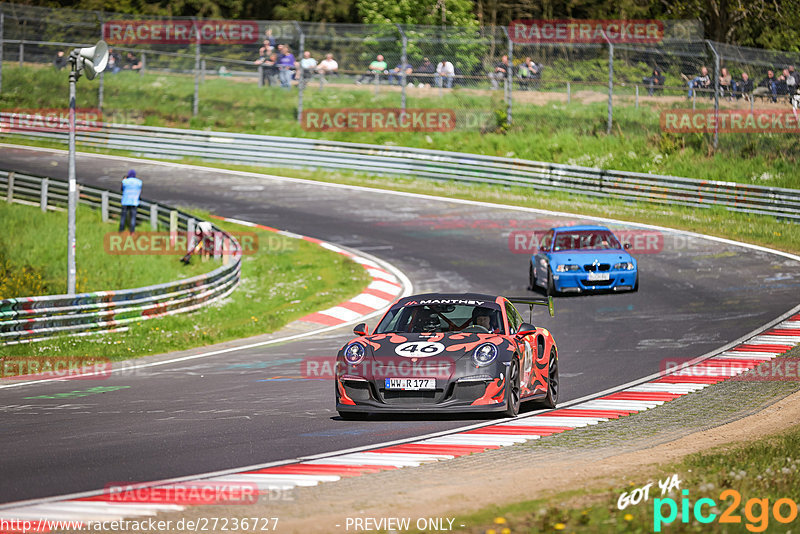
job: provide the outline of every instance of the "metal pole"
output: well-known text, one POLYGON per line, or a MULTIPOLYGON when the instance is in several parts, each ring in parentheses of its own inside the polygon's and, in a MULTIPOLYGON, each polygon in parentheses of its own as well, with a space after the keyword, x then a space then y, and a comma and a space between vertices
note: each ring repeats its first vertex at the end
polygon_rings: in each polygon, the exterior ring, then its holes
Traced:
POLYGON ((142 52, 141 61, 141 66, 139 71, 139 75, 140 77, 144 76, 145 70, 146 70, 147 60, 146 52, 142 52))
POLYGON ((571 85, 569 81, 567 81, 567 104, 570 104, 571 100, 571 85))
POLYGON ((637 108, 638 110, 639 104, 639 88, 638 84, 636 85, 635 86, 635 108, 637 108))
POLYGON ((720 58, 710 40, 705 40, 708 46, 714 55, 715 60, 714 81, 715 79, 714 88, 714 103, 715 121, 713 145, 715 149, 718 147, 719 129, 719 94, 720 62, 720 58))
POLYGON ((294 24, 299 34, 299 52, 300 62, 299 73, 300 77, 298 87, 298 107, 297 118, 299 124, 302 120, 304 91, 305 83, 305 70, 302 63, 303 59, 305 42, 305 35, 298 23, 296 20, 294 24))
POLYGON ((200 81, 203 85, 205 81, 206 64, 206 60, 202 58, 201 62, 200 77, 200 81))
POLYGON ((104 103, 104 72, 100 74, 99 78, 98 95, 98 110, 102 112, 103 107, 104 103))
POLYGON ((24 41, 21 40, 19 44, 19 66, 23 68, 24 58, 24 41))
POLYGON ((513 98, 512 94, 513 84, 513 40, 511 39, 506 26, 501 26, 508 42, 508 48, 507 52, 508 58, 508 64, 506 84, 506 91, 507 111, 506 124, 511 126, 512 120, 512 110, 513 98))
POLYGON ((193 100, 193 116, 197 117, 199 110, 199 80, 201 44, 201 40, 200 29, 196 19, 192 19, 195 24, 196 40, 195 67, 195 82, 193 100))
POLYGON ((70 54, 71 69, 69 79, 69 142, 68 165, 68 241, 67 294, 74 295, 76 291, 76 262, 75 258, 76 244, 76 230, 75 215, 77 199, 77 193, 75 151, 76 84, 78 76, 77 69, 77 55, 70 54))
POLYGON ((4 14, 2 10, 0 10, 0 92, 2 92, 2 74, 3 58, 4 38, 3 34, 4 24, 4 14))
POLYGON ((48 200, 49 178, 43 178, 41 183, 40 200, 40 207, 42 212, 46 212, 48 205, 48 200))
POLYGON ((402 49, 401 52, 401 66, 402 66, 400 75, 401 77, 401 112, 405 113, 406 109, 406 101, 407 97, 406 92, 406 85, 407 81, 406 77, 407 51, 407 38, 400 25, 396 25, 401 36, 402 49))
POLYGON ((611 135, 613 118, 613 102, 612 98, 613 94, 613 52, 614 50, 613 45, 610 41, 608 42, 609 48, 609 71, 608 94, 608 107, 607 130, 607 134, 611 135))

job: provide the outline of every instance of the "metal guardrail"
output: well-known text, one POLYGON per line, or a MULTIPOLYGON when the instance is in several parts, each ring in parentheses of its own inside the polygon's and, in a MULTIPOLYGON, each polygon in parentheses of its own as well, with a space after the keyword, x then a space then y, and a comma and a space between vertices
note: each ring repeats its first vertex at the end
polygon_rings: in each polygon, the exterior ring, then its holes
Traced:
MULTIPOLYGON (((132 322, 194 310, 233 291, 240 280, 241 262, 241 248, 236 239, 224 232, 220 231, 229 244, 230 260, 211 272, 182 280, 133 289, 91 292, 74 295, 48 295, 0 300, 0 345, 40 340, 53 335, 109 331, 117 330, 132 322)), ((42 210, 60 209, 67 204, 67 182, 0 169, 0 201, 15 202, 41 206, 42 210)), ((148 224, 154 231, 160 225, 174 231, 183 230, 191 234, 197 221, 189 214, 142 199, 137 212, 137 222, 148 224)), ((102 209, 103 214, 119 214, 121 194, 85 185, 79 185, 79 203, 102 209)))
MULTIPOLYGON (((717 206, 728 210, 800 220, 800 190, 746 184, 592 168, 526 160, 414 148, 393 147, 322 140, 112 124, 105 124, 93 131, 80 131, 76 137, 81 145, 94 148, 125 150, 144 157, 173 159, 186 157, 248 165, 343 170, 382 175, 399 175, 433 179, 527 187, 599 197, 706 208, 717 206)), ((11 128, 4 131, 32 138, 45 138, 67 142, 67 132, 11 128)), ((8 113, 0 113, 0 124, 15 124, 8 113)))

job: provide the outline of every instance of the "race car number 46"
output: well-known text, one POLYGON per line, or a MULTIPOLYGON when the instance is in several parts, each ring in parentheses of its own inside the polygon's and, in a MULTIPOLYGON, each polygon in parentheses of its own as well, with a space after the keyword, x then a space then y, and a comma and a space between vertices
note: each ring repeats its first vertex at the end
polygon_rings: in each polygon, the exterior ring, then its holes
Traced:
POLYGON ((385 388, 388 389, 415 390, 432 390, 436 388, 436 380, 433 378, 385 378, 385 388))
POLYGON ((445 348, 443 344, 438 342, 414 341, 399 344, 395 349, 395 353, 401 356, 419 358, 429 357, 441 353, 445 348))

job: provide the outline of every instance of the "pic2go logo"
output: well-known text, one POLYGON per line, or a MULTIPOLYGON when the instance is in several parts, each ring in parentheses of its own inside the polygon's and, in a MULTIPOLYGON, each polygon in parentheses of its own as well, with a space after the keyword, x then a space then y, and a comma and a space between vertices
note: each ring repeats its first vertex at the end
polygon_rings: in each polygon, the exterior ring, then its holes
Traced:
MULTIPOLYGON (((783 524, 788 524, 795 520, 798 514, 798 507, 796 502, 789 498, 783 498, 776 500, 771 508, 769 499, 750 498, 744 505, 744 515, 747 522, 745 526, 749 532, 763 532, 769 527, 770 513, 775 520, 783 524)), ((688 498, 689 490, 682 490, 683 497, 680 505, 681 523, 688 524, 691 512, 695 520, 703 524, 708 524, 716 520, 718 515, 709 511, 718 505, 712 498, 701 498, 692 505, 688 498)), ((653 502, 653 526, 654 532, 662 532, 662 525, 670 524, 676 520, 678 515, 678 505, 673 498, 655 498, 653 502), (667 513, 665 517, 665 506, 667 513)), ((741 494, 737 490, 729 489, 721 492, 719 497, 720 501, 733 500, 719 516, 719 523, 732 524, 742 524, 742 517, 736 512, 742 500, 741 494)))

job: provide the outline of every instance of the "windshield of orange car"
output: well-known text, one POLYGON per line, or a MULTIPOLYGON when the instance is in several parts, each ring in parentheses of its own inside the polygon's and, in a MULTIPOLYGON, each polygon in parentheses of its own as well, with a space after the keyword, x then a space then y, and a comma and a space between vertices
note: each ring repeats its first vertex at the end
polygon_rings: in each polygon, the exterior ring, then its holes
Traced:
POLYGON ((504 333, 502 317, 499 307, 496 303, 484 303, 484 306, 446 304, 399 306, 390 310, 376 328, 375 334, 390 333, 442 333, 447 332, 504 333))

